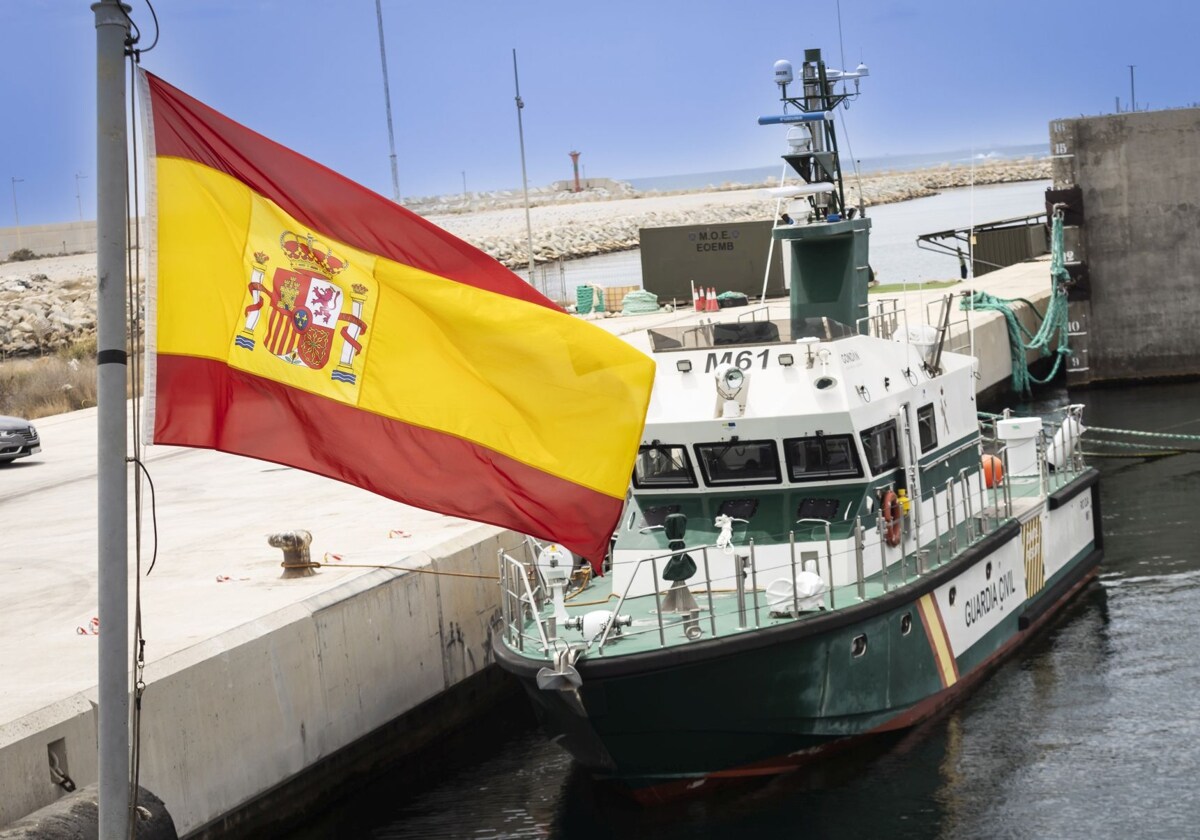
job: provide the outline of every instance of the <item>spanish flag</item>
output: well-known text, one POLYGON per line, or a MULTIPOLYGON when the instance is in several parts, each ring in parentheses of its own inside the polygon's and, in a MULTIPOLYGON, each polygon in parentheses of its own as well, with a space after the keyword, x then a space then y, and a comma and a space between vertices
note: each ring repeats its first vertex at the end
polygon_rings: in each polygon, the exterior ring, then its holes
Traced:
POLYGON ((139 76, 146 128, 153 253, 150 260, 147 365, 148 424, 155 443, 209 448, 287 465, 346 482, 410 505, 488 523, 557 542, 595 562, 603 556, 622 507, 648 404, 655 363, 619 339, 566 313, 492 258, 381 196, 242 126, 150 74, 139 76))

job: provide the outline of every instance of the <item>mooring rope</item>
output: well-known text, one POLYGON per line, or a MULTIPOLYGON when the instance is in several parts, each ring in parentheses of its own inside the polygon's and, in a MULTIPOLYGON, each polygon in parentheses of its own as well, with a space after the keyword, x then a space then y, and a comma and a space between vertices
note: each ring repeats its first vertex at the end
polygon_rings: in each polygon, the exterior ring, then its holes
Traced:
POLYGON ((960 310, 989 310, 1001 313, 1005 318, 1009 336, 1013 390, 1026 397, 1032 394, 1032 384, 1045 384, 1053 379, 1070 351, 1068 343, 1068 306, 1066 286, 1069 278, 1064 262, 1062 210, 1056 209, 1053 216, 1051 243, 1051 298, 1043 316, 1031 302, 1022 298, 1001 298, 982 291, 964 294, 960 302, 960 310), (1026 353, 1034 349, 1042 355, 1054 354, 1055 360, 1050 372, 1043 378, 1039 378, 1030 371, 1026 353), (1022 324, 1012 307, 1016 303, 1023 303, 1029 306, 1041 323, 1036 333, 1032 333, 1022 324), (1051 344, 1056 341, 1057 346, 1051 350, 1051 344))

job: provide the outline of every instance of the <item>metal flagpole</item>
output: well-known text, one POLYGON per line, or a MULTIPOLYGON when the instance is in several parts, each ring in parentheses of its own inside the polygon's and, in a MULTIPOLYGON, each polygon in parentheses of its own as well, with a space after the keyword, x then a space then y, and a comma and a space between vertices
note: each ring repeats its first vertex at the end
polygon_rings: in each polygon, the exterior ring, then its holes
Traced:
POLYGON ((381 0, 376 0, 376 6, 382 68, 389 139, 390 161, 393 186, 393 198, 396 203, 400 203, 400 193, 398 179, 397 159, 395 151, 394 134, 386 56, 381 5, 381 0))
POLYGON ((100 622, 98 712, 99 837, 108 839, 128 837, 130 779, 127 526, 126 311, 126 237, 127 147, 124 61, 126 40, 129 34, 128 8, 115 0, 102 0, 93 4, 97 37, 97 210, 98 339, 97 351, 98 429, 98 609, 100 622))
POLYGON ((534 286, 534 253, 531 226, 524 144, 523 139, 522 111, 524 104, 519 92, 519 82, 517 68, 517 55, 515 47, 513 50, 515 97, 518 121, 524 198, 524 202, 527 231, 529 261, 528 268, 528 282, 534 286))

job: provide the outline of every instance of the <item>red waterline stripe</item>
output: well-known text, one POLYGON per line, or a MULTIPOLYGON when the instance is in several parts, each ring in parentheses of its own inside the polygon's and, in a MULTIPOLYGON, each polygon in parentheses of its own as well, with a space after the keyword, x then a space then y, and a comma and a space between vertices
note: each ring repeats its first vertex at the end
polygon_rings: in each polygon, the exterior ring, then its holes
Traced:
POLYGON ((603 557, 624 501, 542 472, 505 455, 463 439, 375 414, 228 367, 222 362, 187 356, 158 354, 154 439, 156 443, 214 449, 290 466, 355 485, 405 504, 512 529, 561 544, 592 561, 603 557))
POLYGON ((488 255, 384 197, 234 121, 147 72, 151 96, 156 156, 184 158, 238 179, 256 193, 271 200, 306 227, 354 247, 458 282, 561 311, 557 306, 488 255))

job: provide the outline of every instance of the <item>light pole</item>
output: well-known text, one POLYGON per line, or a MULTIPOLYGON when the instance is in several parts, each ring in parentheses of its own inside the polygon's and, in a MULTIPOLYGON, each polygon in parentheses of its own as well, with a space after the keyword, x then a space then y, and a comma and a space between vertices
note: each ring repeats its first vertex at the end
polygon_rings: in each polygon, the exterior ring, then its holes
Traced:
POLYGON ((522 111, 524 104, 519 92, 519 81, 517 69, 517 55, 514 47, 513 51, 515 96, 518 121, 525 213, 527 228, 528 250, 528 280, 530 284, 534 285, 534 255, 530 216, 525 156, 523 137, 522 111))
POLYGON ((14 176, 10 178, 11 183, 14 211, 14 218, 17 237, 18 250, 22 247, 21 232, 17 199, 17 195, 15 189, 15 184, 19 182, 23 182, 23 179, 14 176))
POLYGON ((1131 104, 1130 111, 1136 111, 1136 102, 1134 80, 1134 69, 1136 65, 1128 65, 1130 72, 1130 87, 1131 91, 1130 102, 1131 104))
POLYGON ((85 179, 88 177, 79 173, 75 173, 76 190, 76 194, 79 213, 79 218, 82 223, 83 220, 80 187, 79 182, 81 178, 85 179))
POLYGON ((394 202, 400 203, 400 192, 398 180, 398 172, 395 148, 392 115, 383 26, 381 4, 380 0, 376 0, 376 6, 384 89, 389 140, 390 160, 394 202))

